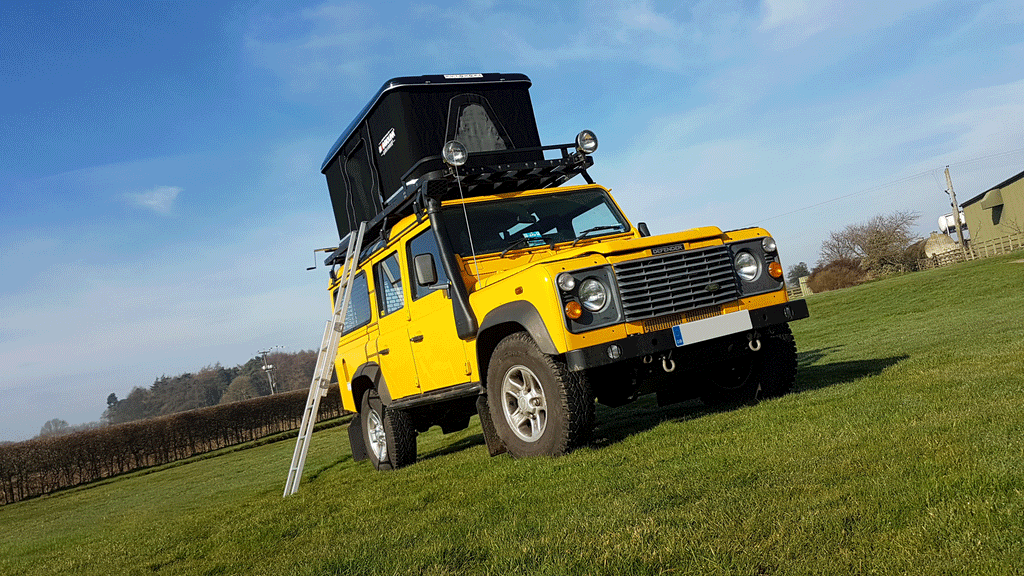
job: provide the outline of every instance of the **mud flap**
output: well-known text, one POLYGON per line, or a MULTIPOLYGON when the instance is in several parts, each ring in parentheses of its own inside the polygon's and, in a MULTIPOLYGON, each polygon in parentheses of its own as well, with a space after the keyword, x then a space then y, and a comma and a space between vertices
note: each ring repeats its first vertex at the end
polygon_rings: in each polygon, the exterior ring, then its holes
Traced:
POLYGON ((484 394, 477 397, 476 406, 479 417, 484 438, 489 454, 492 457, 499 455, 506 452, 507 448, 498 436, 490 414, 487 398, 484 394))
POLYGON ((361 415, 357 413, 352 417, 348 429, 348 433, 353 461, 362 461, 367 459, 367 455, 366 448, 364 444, 361 426, 361 415))

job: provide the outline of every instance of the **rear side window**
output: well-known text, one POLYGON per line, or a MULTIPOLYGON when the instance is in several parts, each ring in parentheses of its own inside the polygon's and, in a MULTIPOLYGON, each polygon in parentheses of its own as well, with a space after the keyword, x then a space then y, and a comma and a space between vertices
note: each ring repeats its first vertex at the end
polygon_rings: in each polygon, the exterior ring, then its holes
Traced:
POLYGON ((361 272, 354 278, 349 303, 345 316, 343 333, 348 333, 355 329, 368 323, 371 318, 371 313, 368 286, 366 274, 361 272))
POLYGON ((378 306, 382 317, 403 308, 403 300, 401 270, 399 265, 397 252, 392 254, 380 262, 375 267, 375 284, 377 286, 378 306))
MULTIPOLYGON (((408 245, 408 257, 410 269, 410 277, 415 279, 414 262, 414 258, 419 255, 424 254, 432 254, 438 278, 438 284, 443 285, 447 283, 448 279, 441 262, 439 250, 432 229, 428 229, 411 240, 408 245)), ((420 286, 416 281, 412 282, 413 299, 416 300, 433 292, 432 288, 425 286, 420 286)))

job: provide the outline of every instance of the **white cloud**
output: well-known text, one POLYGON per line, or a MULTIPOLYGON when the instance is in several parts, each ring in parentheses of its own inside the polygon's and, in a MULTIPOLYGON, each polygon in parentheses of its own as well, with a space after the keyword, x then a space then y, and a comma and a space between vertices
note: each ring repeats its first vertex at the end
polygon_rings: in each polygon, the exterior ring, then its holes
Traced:
POLYGON ((125 194, 125 198, 134 206, 150 210, 159 214, 167 215, 171 213, 175 201, 183 189, 179 187, 167 186, 159 186, 143 192, 125 194))

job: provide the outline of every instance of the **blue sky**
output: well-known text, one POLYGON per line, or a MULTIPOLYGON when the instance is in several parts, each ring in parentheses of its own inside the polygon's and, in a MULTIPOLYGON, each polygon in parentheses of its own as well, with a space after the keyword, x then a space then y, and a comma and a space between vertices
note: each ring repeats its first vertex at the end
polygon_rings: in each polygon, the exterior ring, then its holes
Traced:
POLYGON ((634 221, 647 221, 655 234, 704 225, 734 228, 759 223, 776 235, 786 267, 802 260, 813 266, 827 232, 898 208, 920 211, 919 233, 926 236, 949 206, 941 171, 948 163, 961 202, 1024 169, 1024 6, 1018 0, 861 2, 798 0, 663 2, 467 2, 448 5, 425 2, 6 2, 0 5, 0 387, 0 440, 28 439, 51 417, 77 424, 97 420, 111 391, 122 397, 133 387, 219 362, 229 367, 244 362, 262 348, 315 349, 329 312, 324 270, 307 272, 313 249, 338 244, 320 163, 334 140, 386 79, 427 73, 522 72, 533 78, 532 98, 544 143, 566 143, 585 127, 601 138, 592 175, 611 189, 634 221))

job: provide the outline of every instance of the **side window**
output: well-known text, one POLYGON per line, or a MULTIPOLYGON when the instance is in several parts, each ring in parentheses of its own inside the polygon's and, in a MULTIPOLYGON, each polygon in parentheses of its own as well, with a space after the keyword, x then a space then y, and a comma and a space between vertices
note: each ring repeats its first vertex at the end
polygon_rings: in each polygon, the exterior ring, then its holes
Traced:
MULTIPOLYGON (((432 254, 437 272, 438 280, 438 284, 443 284, 447 283, 448 279, 441 263, 439 251, 432 229, 428 229, 414 238, 408 244, 408 259, 410 267, 410 278, 415 279, 414 260, 415 256, 428 253, 432 254)), ((434 291, 425 286, 420 286, 414 281, 412 282, 413 294, 413 299, 416 300, 434 291)))
POLYGON ((397 253, 393 253, 375 265, 375 285, 377 289, 377 299, 381 317, 403 308, 403 299, 401 273, 397 253))
POLYGON ((360 273, 354 278, 349 303, 345 316, 344 333, 348 333, 355 329, 368 323, 371 318, 371 312, 367 279, 365 273, 360 273))

